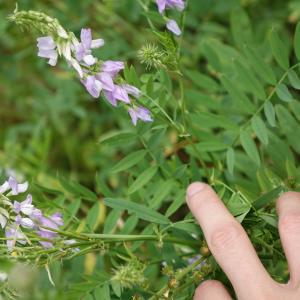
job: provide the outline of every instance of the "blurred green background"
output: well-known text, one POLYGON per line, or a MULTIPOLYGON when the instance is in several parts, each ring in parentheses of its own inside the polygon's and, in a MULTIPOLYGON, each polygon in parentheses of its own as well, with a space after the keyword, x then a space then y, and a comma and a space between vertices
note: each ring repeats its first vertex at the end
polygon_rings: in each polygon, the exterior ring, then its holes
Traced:
MULTIPOLYGON (((93 101, 63 61, 55 68, 50 67, 45 60, 37 57, 36 34, 21 31, 15 25, 6 22, 6 16, 14 10, 15 1, 0 1, 0 153, 0 169, 3 175, 8 170, 14 170, 33 183, 44 187, 58 188, 57 175, 75 180, 92 189, 100 190, 102 185, 95 183, 95 175, 111 187, 117 189, 120 183, 120 179, 109 173, 109 168, 117 162, 122 152, 128 152, 134 145, 118 143, 114 148, 100 144, 99 140, 118 130, 135 131, 123 109, 113 109, 103 100, 93 101)), ((20 10, 39 10, 59 19, 65 28, 79 35, 82 27, 91 27, 95 38, 104 38, 107 44, 95 53, 103 59, 114 59, 123 60, 135 66, 139 75, 149 72, 136 59, 137 51, 145 44, 151 42, 154 38, 148 27, 141 8, 136 0, 79 1, 71 0, 62 1, 58 0, 27 0, 18 2, 20 10)), ((232 35, 230 33, 231 11, 244 6, 250 17, 255 40, 263 44, 270 26, 277 26, 287 33, 292 30, 300 15, 300 1, 244 0, 191 0, 187 21, 187 31, 183 46, 184 57, 182 62, 185 68, 192 66, 202 66, 200 46, 201 40, 207 37, 215 37, 231 44, 232 35)), ((83 275, 88 274, 101 267, 102 261, 91 255, 65 263, 62 271, 59 265, 53 267, 54 276, 59 278, 56 288, 52 287, 47 278, 46 272, 18 265, 12 272, 12 281, 24 290, 24 299, 69 299, 64 292, 76 282, 84 281, 83 275)), ((3 260, 0 264, 0 269, 6 266, 3 260)), ((157 10, 153 0, 152 9, 157 10)))

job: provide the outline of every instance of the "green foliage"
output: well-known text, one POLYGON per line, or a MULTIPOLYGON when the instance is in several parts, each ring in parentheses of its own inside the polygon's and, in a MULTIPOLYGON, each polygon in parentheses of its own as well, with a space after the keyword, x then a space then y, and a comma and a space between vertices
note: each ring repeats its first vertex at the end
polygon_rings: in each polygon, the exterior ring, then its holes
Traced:
MULTIPOLYGON (((192 181, 205 181, 212 185, 233 215, 242 223, 267 268, 277 280, 286 281, 287 269, 277 230, 275 202, 280 194, 288 190, 300 190, 300 170, 299 166, 300 140, 297 135, 300 131, 300 24, 300 9, 298 1, 230 1, 190 0, 188 9, 181 15, 175 11, 168 11, 185 28, 183 36, 178 38, 165 31, 164 22, 153 1, 144 0, 100 1, 39 1, 30 0, 20 4, 20 9, 42 11, 58 19, 63 26, 78 35, 82 27, 91 27, 96 38, 105 38, 107 44, 98 50, 102 58, 128 61, 123 78, 143 91, 139 103, 150 108, 154 118, 154 123, 140 123, 134 127, 122 109, 110 107, 103 98, 93 102, 78 80, 63 63, 53 69, 36 56, 35 33, 21 31, 5 19, 13 10, 13 3, 3 3, 0 12, 1 53, 0 178, 5 179, 5 173, 11 169, 30 181, 35 202, 50 212, 60 209, 64 216, 65 225, 63 229, 67 237, 78 240, 75 251, 61 251, 40 255, 39 266, 49 265, 55 288, 49 283, 46 271, 41 269, 30 274, 34 280, 21 288, 22 299, 150 299, 155 293, 168 292, 169 298, 190 300, 200 278, 215 278, 225 282, 223 273, 211 257, 206 260, 206 269, 190 269, 188 259, 197 255, 205 238, 185 205, 185 189, 192 181), (179 278, 176 286, 170 288, 170 279, 179 278), (167 266, 162 270, 163 261, 167 266)), ((10 272, 16 268, 11 258, 1 249, 1 271, 10 272)), ((27 260, 32 253, 20 252, 14 259, 27 260)))

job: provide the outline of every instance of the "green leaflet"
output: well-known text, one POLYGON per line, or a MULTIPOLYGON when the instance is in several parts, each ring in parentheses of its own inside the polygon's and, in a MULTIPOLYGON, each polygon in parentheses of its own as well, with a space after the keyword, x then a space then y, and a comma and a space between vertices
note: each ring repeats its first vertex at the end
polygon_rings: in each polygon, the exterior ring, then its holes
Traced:
POLYGON ((271 66, 265 62, 261 54, 262 53, 259 53, 257 49, 248 45, 244 45, 243 49, 247 59, 251 65, 257 75, 264 81, 269 84, 275 85, 276 83, 276 77, 273 71, 271 66))
POLYGON ((289 145, 292 146, 295 151, 299 154, 300 154, 300 141, 297 137, 297 133, 299 132, 300 127, 299 122, 297 122, 293 115, 290 113, 288 109, 281 105, 277 105, 276 108, 276 113, 279 121, 280 127, 285 134, 289 142, 289 145))
POLYGON ((264 113, 268 122, 270 126, 275 127, 276 127, 276 117, 275 110, 273 104, 269 101, 267 101, 264 105, 264 113))
POLYGON ((94 294, 95 299, 94 297, 93 299, 98 300, 111 300, 110 293, 110 288, 108 283, 103 284, 103 285, 96 288, 95 287, 94 294))
POLYGON ((98 202, 93 205, 93 206, 89 211, 86 220, 86 224, 89 230, 95 230, 98 222, 98 218, 100 211, 100 203, 98 202))
POLYGON ((294 70, 290 69, 288 72, 288 78, 291 85, 294 89, 296 89, 300 90, 300 80, 297 74, 294 70))
POLYGON ((253 105, 247 96, 241 91, 237 88, 235 84, 224 75, 224 76, 221 77, 221 81, 224 87, 229 93, 233 99, 237 102, 237 105, 241 105, 242 106, 249 112, 253 112, 255 109, 253 105))
POLYGON ((259 217, 262 219, 268 224, 275 228, 278 228, 278 219, 274 217, 276 216, 272 216, 265 214, 261 213, 260 215, 259 213, 259 217))
POLYGON ((76 182, 64 179, 63 177, 59 177, 59 181, 61 185, 65 190, 74 195, 79 196, 80 196, 85 199, 93 202, 98 201, 98 198, 96 194, 87 188, 80 184, 76 182))
POLYGON ((280 38, 277 32, 273 29, 272 29, 271 33, 270 31, 269 39, 271 47, 272 52, 275 59, 280 66, 285 70, 287 70, 289 67, 289 51, 287 47, 280 38))
POLYGON ((242 146, 249 157, 255 162, 257 166, 260 166, 260 157, 256 146, 253 140, 248 132, 244 131, 242 131, 240 135, 240 139, 242 146))
POLYGON ((289 102, 293 101, 293 97, 289 91, 286 85, 281 83, 281 84, 278 85, 276 89, 276 93, 277 95, 281 100, 285 102, 289 102))
POLYGON ((200 112, 192 115, 193 121, 199 123, 199 125, 205 124, 206 127, 213 128, 218 128, 218 127, 231 130, 238 131, 239 127, 236 123, 232 121, 227 117, 220 115, 210 113, 206 112, 200 112))
POLYGON ((253 38, 252 33, 251 23, 249 17, 244 9, 240 8, 239 8, 232 10, 230 17, 230 26, 234 41, 239 47, 241 47, 246 43, 252 42, 253 38))
POLYGON ((250 210, 251 209, 251 205, 242 198, 238 193, 234 193, 230 198, 226 204, 226 206, 233 216, 237 217, 242 215, 243 217, 239 219, 240 223, 242 221, 250 210))
POLYGON ((104 234, 108 234, 113 233, 116 226, 117 222, 120 218, 121 211, 118 209, 113 209, 107 216, 105 222, 103 232, 104 234))
POLYGON ((145 171, 138 175, 137 179, 134 181, 128 189, 128 194, 131 194, 135 192, 141 188, 145 185, 151 180, 158 170, 158 168, 157 166, 153 166, 145 170, 145 171))
POLYGON ((101 137, 99 141, 99 144, 103 145, 118 146, 126 144, 132 142, 136 140, 136 134, 131 132, 126 132, 122 131, 122 132, 113 133, 106 136, 101 137))
POLYGON ((270 191, 264 194, 257 199, 253 202, 253 205, 255 209, 259 209, 270 203, 270 202, 275 200, 280 194, 283 190, 283 187, 279 186, 281 187, 277 187, 270 191))
POLYGON ((239 78, 240 83, 242 83, 246 92, 250 93, 257 97, 259 99, 263 100, 266 98, 266 94, 262 85, 255 76, 251 70, 239 62, 238 61, 235 65, 235 69, 237 73, 237 78, 239 78))
POLYGON ((185 202, 185 196, 186 192, 185 190, 182 190, 178 191, 176 196, 174 200, 173 200, 171 204, 168 208, 166 212, 166 216, 168 217, 170 216, 178 210, 185 202))
POLYGON ((162 203, 162 202, 166 197, 170 195, 171 191, 175 183, 175 181, 171 179, 167 180, 162 180, 159 184, 155 192, 153 197, 150 201, 150 207, 156 209, 160 207, 162 203))
POLYGON ((68 225, 76 216, 77 212, 78 212, 81 205, 81 200, 79 197, 78 199, 74 199, 68 206, 65 211, 65 212, 67 216, 68 217, 66 223, 65 221, 65 225, 68 225))
POLYGON ((258 116, 254 116, 251 121, 252 128, 256 135, 263 144, 267 145, 268 143, 268 134, 267 129, 264 123, 260 117, 258 116))
POLYGON ((208 76, 195 71, 185 71, 186 74, 189 79, 197 86, 202 89, 204 89, 210 91, 217 91, 221 88, 220 87, 216 81, 210 77, 208 76))
POLYGON ((139 163, 145 156, 147 152, 146 150, 141 150, 134 152, 125 157, 114 166, 111 170, 114 174, 115 173, 126 170, 139 163))
POLYGON ((140 204, 135 203, 131 201, 119 199, 109 198, 108 198, 104 200, 105 205, 109 206, 109 207, 121 210, 126 210, 130 213, 136 214, 137 217, 146 221, 155 223, 160 224, 166 224, 170 223, 169 219, 161 214, 150 208, 140 204))
POLYGON ((228 171, 232 174, 233 174, 235 161, 235 154, 233 148, 228 148, 227 152, 226 153, 226 164, 227 162, 228 171))
POLYGON ((217 141, 209 141, 205 142, 201 142, 196 144, 197 147, 199 151, 206 152, 220 151, 225 150, 228 148, 228 145, 224 143, 217 141))

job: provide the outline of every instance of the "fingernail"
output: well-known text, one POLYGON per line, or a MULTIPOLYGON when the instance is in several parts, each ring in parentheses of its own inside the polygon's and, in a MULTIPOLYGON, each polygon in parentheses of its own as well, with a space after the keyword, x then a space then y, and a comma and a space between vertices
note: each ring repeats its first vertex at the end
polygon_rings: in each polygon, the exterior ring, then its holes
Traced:
POLYGON ((187 190, 187 194, 188 198, 190 198, 194 196, 196 194, 201 191, 205 188, 206 184, 201 182, 196 182, 194 183, 193 183, 189 186, 187 190))

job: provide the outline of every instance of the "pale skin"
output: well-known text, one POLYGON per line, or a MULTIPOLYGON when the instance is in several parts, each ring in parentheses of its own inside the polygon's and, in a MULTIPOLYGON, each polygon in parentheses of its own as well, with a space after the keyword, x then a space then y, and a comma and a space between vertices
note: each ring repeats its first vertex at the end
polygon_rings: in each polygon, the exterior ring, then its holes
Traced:
MULTIPOLYGON (((281 195, 277 202, 277 211, 279 219, 279 233, 289 267, 290 279, 287 284, 281 284, 274 281, 266 271, 258 257, 246 233, 243 228, 229 212, 212 188, 206 184, 197 182, 190 185, 187 190, 187 202, 190 209, 200 225, 204 233, 206 240, 211 251, 217 261, 230 280, 234 288, 238 300, 300 300, 300 193, 294 192, 288 192, 281 195)), ((232 299, 225 288, 220 282, 212 280, 206 280, 196 290, 193 300, 228 300, 232 299)))

